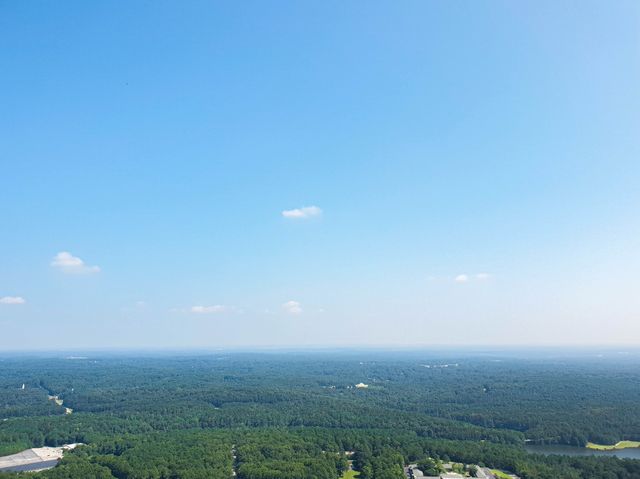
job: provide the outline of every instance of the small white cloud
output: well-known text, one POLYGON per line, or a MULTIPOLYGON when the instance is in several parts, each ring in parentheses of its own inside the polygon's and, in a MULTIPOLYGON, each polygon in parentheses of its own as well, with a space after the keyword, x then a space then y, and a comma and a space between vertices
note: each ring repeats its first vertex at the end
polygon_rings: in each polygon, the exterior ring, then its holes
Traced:
POLYGON ((126 313, 143 313, 149 310, 148 303, 142 300, 138 300, 131 304, 129 304, 121 308, 122 311, 126 313))
POLYGON ((22 297, 18 296, 6 296, 4 297, 0 297, 0 304, 14 305, 18 305, 25 304, 26 300, 22 297))
POLYGON ((97 266, 89 266, 85 264, 83 260, 75 256, 68 252, 60 252, 52 259, 51 266, 58 268, 64 273, 77 274, 91 274, 100 272, 100 268, 97 266))
POLYGON ((487 280, 491 278, 491 274, 485 273, 477 273, 475 276, 477 280, 484 281, 482 280, 487 280))
POLYGON ((307 219, 313 217, 318 216, 322 214, 322 209, 316 206, 309 206, 307 207, 297 208, 295 209, 282 211, 282 216, 286 218, 297 219, 307 219))
POLYGON ((296 315, 300 314, 304 311, 303 310, 300 303, 297 301, 292 300, 286 302, 282 305, 283 309, 289 314, 296 315))
POLYGON ((469 276, 466 274, 461 274, 455 277, 455 281, 459 283, 465 283, 469 281, 469 276))
POLYGON ((210 306, 193 306, 188 310, 192 313, 197 314, 215 314, 222 313, 230 311, 231 308, 223 305, 214 305, 210 306))

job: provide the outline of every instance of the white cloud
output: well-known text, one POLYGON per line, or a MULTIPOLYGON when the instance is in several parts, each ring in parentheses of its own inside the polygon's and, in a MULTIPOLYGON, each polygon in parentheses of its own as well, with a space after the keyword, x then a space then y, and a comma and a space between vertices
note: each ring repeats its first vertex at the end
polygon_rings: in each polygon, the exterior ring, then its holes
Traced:
POLYGON ((231 309, 223 305, 213 305, 211 306, 193 306, 188 310, 192 313, 197 314, 215 314, 227 312, 231 309))
POLYGON ((282 216, 286 218, 297 219, 307 219, 313 217, 318 216, 322 214, 322 209, 316 206, 309 206, 307 207, 297 208, 295 209, 282 211, 282 216))
POLYGON ((466 274, 460 274, 454 278, 454 281, 458 283, 465 283, 473 281, 486 281, 492 278, 492 275, 488 273, 477 273, 472 275, 466 274))
POLYGON ((77 274, 88 274, 101 272, 99 266, 89 266, 85 264, 83 260, 75 256, 68 252, 60 252, 52 259, 51 266, 58 268, 64 273, 77 274))
POLYGON ((304 311, 303 310, 300 303, 297 301, 292 300, 285 302, 282 306, 285 311, 289 314, 296 315, 300 314, 304 311))
POLYGON ((4 297, 0 297, 0 304, 14 305, 18 305, 25 304, 26 300, 22 297, 18 296, 6 296, 4 297))
POLYGON ((149 306, 147 302, 139 300, 131 304, 129 304, 121 308, 122 311, 126 313, 143 313, 149 310, 149 306))

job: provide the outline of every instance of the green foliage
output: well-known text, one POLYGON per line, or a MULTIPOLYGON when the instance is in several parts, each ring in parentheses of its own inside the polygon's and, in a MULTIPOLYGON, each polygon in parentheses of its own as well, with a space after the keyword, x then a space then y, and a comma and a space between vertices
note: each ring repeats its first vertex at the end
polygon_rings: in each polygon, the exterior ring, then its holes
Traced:
POLYGON ((439 462, 432 458, 425 458, 425 459, 417 463, 418 468, 423 472, 425 476, 438 476, 443 470, 439 462))
POLYGON ((230 478, 234 469, 238 479, 339 479, 349 467, 344 451, 356 451, 351 458, 360 479, 403 479, 403 465, 415 461, 426 474, 439 473, 438 459, 514 471, 525 479, 565 478, 569 479, 640 478, 640 461, 622 461, 615 458, 540 456, 525 453, 523 446, 525 436, 537 442, 583 445, 588 440, 610 443, 623 439, 640 439, 640 404, 635 399, 640 370, 635 363, 606 364, 583 361, 556 362, 511 360, 503 362, 469 358, 457 360, 458 366, 425 368, 453 362, 421 354, 371 355, 267 355, 243 354, 174 358, 145 358, 103 357, 86 360, 4 358, 0 373, 0 454, 9 454, 28 447, 79 442, 88 444, 68 454, 55 469, 37 474, 45 479, 98 478, 111 479, 230 478), (57 395, 75 412, 68 416, 46 396, 57 395), (352 387, 361 381, 371 385, 366 391, 352 387))

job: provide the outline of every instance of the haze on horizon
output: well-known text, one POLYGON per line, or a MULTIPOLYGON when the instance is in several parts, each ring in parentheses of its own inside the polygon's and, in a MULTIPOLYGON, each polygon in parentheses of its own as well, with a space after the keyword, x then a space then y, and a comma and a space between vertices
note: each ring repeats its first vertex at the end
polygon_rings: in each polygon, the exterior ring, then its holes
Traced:
POLYGON ((527 345, 640 344, 640 88, 640 3, 632 1, 530 2, 248 2, 105 2, 0 3, 0 218, 0 349, 193 348, 259 346, 410 346, 430 344, 527 345))

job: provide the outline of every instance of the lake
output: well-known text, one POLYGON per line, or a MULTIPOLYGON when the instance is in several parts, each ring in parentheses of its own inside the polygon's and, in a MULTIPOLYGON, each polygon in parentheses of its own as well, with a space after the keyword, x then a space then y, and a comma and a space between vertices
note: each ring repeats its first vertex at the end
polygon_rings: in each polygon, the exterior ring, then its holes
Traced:
POLYGON ((591 449, 572 446, 560 445, 526 445, 525 448, 527 452, 546 455, 588 456, 590 455, 599 456, 615 456, 619 458, 637 459, 640 460, 640 448, 631 448, 608 451, 593 450, 591 449))

